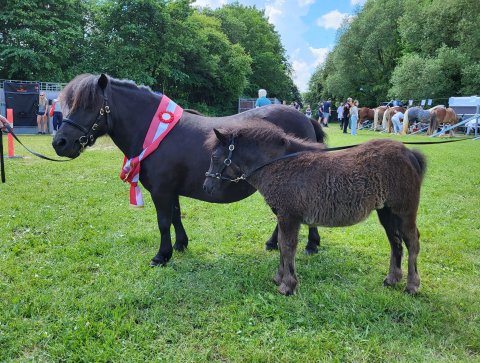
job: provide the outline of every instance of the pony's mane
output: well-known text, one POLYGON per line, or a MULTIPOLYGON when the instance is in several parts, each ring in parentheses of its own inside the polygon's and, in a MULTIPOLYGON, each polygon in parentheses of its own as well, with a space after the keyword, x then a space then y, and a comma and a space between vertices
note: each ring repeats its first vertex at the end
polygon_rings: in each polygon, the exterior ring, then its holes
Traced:
MULTIPOLYGON (((261 119, 257 119, 247 125, 238 127, 224 127, 218 129, 222 134, 238 138, 243 137, 273 144, 281 141, 282 140, 286 140, 289 144, 293 141, 301 142, 305 142, 304 140, 288 135, 280 128, 261 119)), ((213 131, 206 140, 204 145, 209 151, 213 151, 218 145, 220 142, 213 131)))
MULTIPOLYGON (((69 114, 77 109, 86 109, 84 110, 96 109, 100 107, 103 99, 102 99, 98 85, 99 75, 87 74, 81 74, 68 83, 59 95, 60 102, 65 114, 69 114)), ((152 92, 150 88, 145 86, 137 86, 133 81, 127 80, 119 80, 108 76, 109 83, 113 83, 134 89, 144 89, 150 92, 152 92)))

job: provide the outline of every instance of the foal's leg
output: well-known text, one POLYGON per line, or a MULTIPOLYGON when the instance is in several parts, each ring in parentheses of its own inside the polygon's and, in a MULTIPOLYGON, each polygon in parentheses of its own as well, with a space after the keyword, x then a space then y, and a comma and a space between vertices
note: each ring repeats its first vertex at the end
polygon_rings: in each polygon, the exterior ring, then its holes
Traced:
POLYGON ((281 294, 290 295, 294 293, 298 282, 297 280, 295 264, 295 257, 298 240, 298 234, 300 226, 300 223, 288 218, 279 218, 278 222, 279 230, 280 262, 279 270, 276 277, 280 274, 281 275, 281 282, 278 290, 281 294))
MULTIPOLYGON (((320 236, 318 232, 318 228, 314 227, 309 227, 309 231, 308 240, 307 244, 305 248, 305 253, 308 255, 318 253, 318 248, 320 245, 320 236)), ((265 247, 267 251, 274 250, 278 249, 278 224, 277 224, 272 234, 272 235, 266 243, 265 247)))
POLYGON ((384 286, 393 286, 401 280, 402 274, 401 264, 403 252, 402 242, 399 229, 400 220, 398 216, 394 215, 389 207, 385 207, 377 211, 379 219, 384 228, 391 246, 391 252, 389 273, 384 280, 384 286))
POLYGON ((181 212, 178 195, 177 195, 173 206, 172 217, 172 222, 174 226, 175 230, 176 242, 175 240, 174 248, 176 251, 183 252, 188 246, 188 237, 182 223, 181 216, 181 212))
POLYGON ((403 221, 402 228, 401 226, 403 239, 407 247, 409 255, 408 258, 408 268, 407 285, 404 291, 411 294, 417 293, 420 285, 420 279, 417 268, 417 257, 419 253, 420 249, 419 238, 419 232, 416 226, 415 218, 404 218, 403 221))
POLYGON ((151 194, 156 208, 158 225, 160 232, 161 238, 159 251, 149 264, 152 266, 165 265, 171 258, 173 251, 171 241, 170 227, 172 223, 173 207, 174 204, 173 195, 166 195, 164 194, 156 195, 151 194))

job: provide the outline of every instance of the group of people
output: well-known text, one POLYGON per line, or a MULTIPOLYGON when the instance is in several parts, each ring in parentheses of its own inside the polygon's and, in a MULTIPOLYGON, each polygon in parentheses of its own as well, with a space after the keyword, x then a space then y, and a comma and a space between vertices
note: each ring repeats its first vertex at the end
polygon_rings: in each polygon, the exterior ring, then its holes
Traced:
POLYGON ((359 115, 359 101, 353 99, 349 97, 346 102, 341 102, 337 109, 337 112, 340 128, 344 132, 342 133, 347 133, 347 129, 350 124, 351 135, 357 135, 357 126, 359 115))

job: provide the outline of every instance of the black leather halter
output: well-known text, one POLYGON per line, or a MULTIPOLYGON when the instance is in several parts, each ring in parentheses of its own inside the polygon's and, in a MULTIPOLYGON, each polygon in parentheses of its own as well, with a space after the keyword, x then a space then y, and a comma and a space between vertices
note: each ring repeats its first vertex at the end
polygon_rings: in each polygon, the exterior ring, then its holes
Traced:
POLYGON ((105 120, 108 128, 108 118, 111 112, 107 102, 108 98, 103 94, 103 104, 96 119, 89 129, 88 129, 69 118, 64 118, 62 122, 66 123, 80 130, 84 133, 78 140, 82 148, 93 145, 96 139, 95 131, 100 127, 103 120, 105 120))
POLYGON ((232 156, 235 149, 235 137, 232 136, 230 140, 230 144, 228 147, 229 153, 227 157, 224 161, 221 169, 216 173, 212 173, 208 170, 205 174, 205 176, 217 179, 224 180, 237 183, 242 180, 246 180, 248 178, 254 173, 266 166, 271 164, 277 161, 297 156, 312 151, 302 151, 284 155, 273 159, 266 162, 254 168, 248 172, 242 172, 241 170, 241 175, 233 179, 229 177, 223 176, 224 171, 232 164, 232 156))

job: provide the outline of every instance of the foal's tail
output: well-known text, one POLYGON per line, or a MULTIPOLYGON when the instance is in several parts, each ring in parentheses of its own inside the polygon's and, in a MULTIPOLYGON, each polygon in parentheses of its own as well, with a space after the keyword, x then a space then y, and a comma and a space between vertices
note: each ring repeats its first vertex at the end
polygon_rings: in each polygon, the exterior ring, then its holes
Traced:
POLYGON ((426 156, 425 158, 424 154, 417 150, 412 150, 408 149, 409 153, 409 158, 411 162, 415 168, 422 180, 424 176, 426 171, 427 165, 426 156))
POLYGON ((310 120, 314 129, 316 137, 316 140, 317 142, 326 144, 327 136, 327 135, 323 129, 320 125, 318 121, 313 119, 314 118, 310 118, 310 120))

